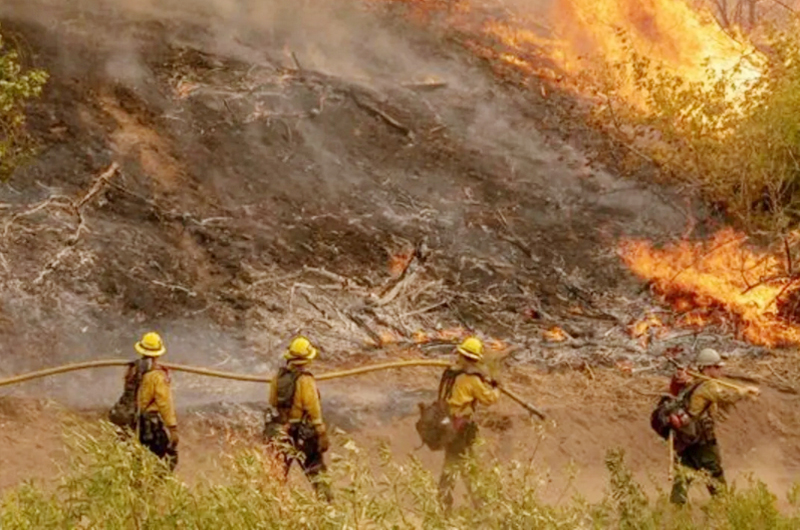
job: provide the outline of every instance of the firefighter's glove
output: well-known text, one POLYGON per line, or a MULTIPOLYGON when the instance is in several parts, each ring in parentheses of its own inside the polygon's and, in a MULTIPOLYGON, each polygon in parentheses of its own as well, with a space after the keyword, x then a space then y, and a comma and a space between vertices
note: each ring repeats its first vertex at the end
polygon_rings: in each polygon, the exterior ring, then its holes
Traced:
POLYGON ((172 426, 168 428, 170 447, 177 447, 179 440, 179 436, 177 426, 172 426))
POLYGON ((327 452, 330 447, 330 441, 328 436, 327 431, 322 431, 324 432, 318 433, 318 448, 321 453, 327 452))

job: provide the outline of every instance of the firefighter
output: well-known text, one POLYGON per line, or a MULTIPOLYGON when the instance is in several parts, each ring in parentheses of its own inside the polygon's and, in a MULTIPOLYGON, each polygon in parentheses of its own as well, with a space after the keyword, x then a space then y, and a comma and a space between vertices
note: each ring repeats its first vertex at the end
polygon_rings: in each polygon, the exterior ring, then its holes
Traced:
POLYGON ((464 458, 472 456, 472 449, 478 433, 478 428, 473 418, 478 403, 487 406, 496 402, 499 396, 496 383, 482 372, 480 363, 483 359, 484 346, 481 340, 475 337, 468 337, 456 349, 458 360, 455 365, 446 369, 442 376, 439 387, 439 398, 447 404, 454 432, 452 438, 445 446, 444 464, 439 483, 440 500, 447 511, 451 510, 453 502, 453 490, 457 476, 462 473, 471 497, 472 490, 468 475, 464 471, 464 458))
POLYGON ((127 437, 130 433, 136 432, 138 420, 137 407, 138 391, 140 387, 143 376, 152 369, 153 363, 153 357, 140 354, 138 358, 129 363, 124 378, 124 383, 123 392, 121 396, 111 409, 108 417, 109 421, 122 429, 121 434, 123 438, 127 437))
POLYGON ((142 339, 135 344, 136 351, 148 361, 149 367, 142 377, 137 393, 138 428, 140 442, 160 458, 164 459, 173 471, 178 461, 178 444, 179 440, 174 402, 170 386, 170 375, 168 369, 158 363, 158 359, 167 352, 159 333, 152 332, 144 335, 142 339))
MULTIPOLYGON (((696 364, 702 375, 712 379, 695 382, 690 390, 686 411, 690 420, 689 428, 676 431, 675 444, 679 464, 690 470, 705 472, 710 476, 706 487, 713 496, 724 490, 726 484, 715 429, 715 421, 719 416, 721 408, 725 408, 746 397, 756 397, 759 393, 758 387, 743 387, 737 390, 722 386, 715 380, 722 377, 724 364, 718 351, 708 348, 703 350, 697 355, 696 364)), ((671 502, 681 505, 687 503, 687 490, 690 480, 685 469, 679 469, 675 477, 671 494, 671 502)))
POLYGON ((284 355, 285 363, 279 370, 270 391, 269 402, 274 412, 268 415, 265 434, 268 442, 281 461, 285 480, 293 461, 298 463, 317 492, 329 502, 333 499, 330 487, 323 475, 327 470, 323 455, 329 448, 329 439, 322 415, 320 396, 314 377, 308 370, 309 363, 318 356, 318 351, 306 337, 298 336, 293 339, 284 355))

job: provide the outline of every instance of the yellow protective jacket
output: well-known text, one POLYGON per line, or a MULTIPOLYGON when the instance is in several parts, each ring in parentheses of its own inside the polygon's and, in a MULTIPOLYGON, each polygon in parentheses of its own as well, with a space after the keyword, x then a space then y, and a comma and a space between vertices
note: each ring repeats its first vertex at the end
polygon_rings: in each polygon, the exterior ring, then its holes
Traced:
MULTIPOLYGON (((276 383, 270 386, 270 392, 269 403, 283 415, 289 423, 299 423, 304 421, 314 426, 317 432, 321 435, 326 430, 322 415, 320 395, 313 375, 299 367, 288 364, 287 370, 298 372, 290 407, 285 411, 281 411, 278 402, 278 385, 276 376, 276 383)), ((280 378, 283 371, 278 374, 280 378)))
POLYGON ((478 403, 487 406, 495 403, 499 397, 499 391, 489 385, 479 371, 471 367, 460 365, 450 369, 463 371, 455 379, 449 395, 446 400, 451 416, 457 418, 470 419, 474 414, 478 403))
POLYGON ((733 404, 745 397, 746 392, 733 389, 724 388, 715 381, 702 381, 691 393, 687 409, 688 413, 697 421, 701 431, 701 438, 706 441, 715 440, 714 430, 715 422, 720 413, 720 409, 733 404))
POLYGON ((164 424, 168 428, 177 426, 177 421, 174 403, 171 391, 169 374, 166 369, 159 367, 155 367, 146 373, 143 377, 137 395, 137 405, 140 413, 153 412, 159 413, 164 424))

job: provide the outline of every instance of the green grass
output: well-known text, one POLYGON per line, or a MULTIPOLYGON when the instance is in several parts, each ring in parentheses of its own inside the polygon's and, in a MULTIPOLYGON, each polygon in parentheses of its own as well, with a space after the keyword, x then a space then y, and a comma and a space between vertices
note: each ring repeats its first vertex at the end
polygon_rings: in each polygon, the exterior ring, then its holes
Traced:
MULTIPOLYGON (((184 484, 139 444, 119 440, 108 425, 91 434, 79 428, 67 436, 72 457, 55 487, 23 484, 3 496, 0 525, 4 530, 17 529, 79 528, 106 529, 185 529, 410 528, 442 529, 449 528, 599 529, 603 528, 668 530, 687 529, 787 529, 800 527, 800 518, 795 512, 781 513, 776 506, 777 498, 759 481, 698 506, 681 509, 670 506, 664 491, 650 499, 625 465, 622 452, 610 451, 606 462, 610 475, 605 498, 597 504, 574 498, 553 506, 540 501, 543 481, 531 463, 482 461, 469 466, 480 508, 466 502, 446 517, 436 500, 436 476, 413 458, 399 463, 385 447, 371 458, 351 441, 339 440, 330 465, 336 498, 332 506, 320 501, 308 487, 289 487, 276 480, 264 455, 256 449, 222 457, 224 482, 201 480, 191 486, 184 484)), ((786 505, 795 506, 797 494, 794 490, 786 505)))

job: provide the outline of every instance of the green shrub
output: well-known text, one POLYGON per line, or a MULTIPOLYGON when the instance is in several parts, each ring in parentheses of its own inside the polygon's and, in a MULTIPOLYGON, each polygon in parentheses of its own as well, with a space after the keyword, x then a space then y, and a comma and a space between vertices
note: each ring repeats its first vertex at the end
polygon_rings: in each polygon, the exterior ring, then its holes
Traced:
POLYGON ((25 109, 27 104, 31 99, 39 96, 47 79, 47 75, 44 71, 36 69, 24 70, 17 51, 8 45, 0 34, 0 180, 7 178, 15 168, 32 153, 32 145, 24 127, 25 123, 25 109))

